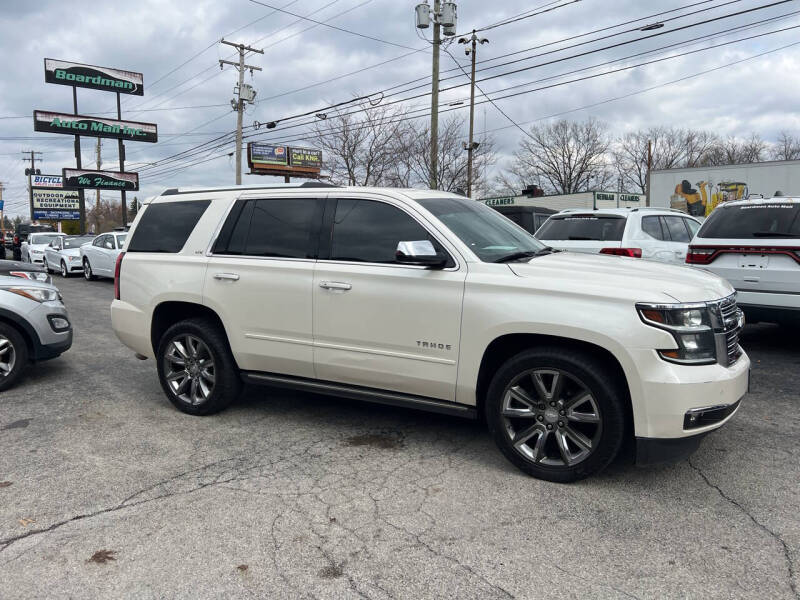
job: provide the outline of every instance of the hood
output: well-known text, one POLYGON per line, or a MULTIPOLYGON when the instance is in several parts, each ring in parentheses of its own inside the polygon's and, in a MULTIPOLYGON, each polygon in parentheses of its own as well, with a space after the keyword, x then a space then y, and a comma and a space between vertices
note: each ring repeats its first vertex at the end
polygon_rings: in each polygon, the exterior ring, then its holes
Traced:
POLYGON ((564 289, 600 296, 625 298, 637 302, 696 302, 714 300, 730 295, 735 291, 727 281, 711 273, 698 269, 682 266, 664 264, 635 258, 566 252, 559 252, 531 259, 524 263, 507 263, 511 270, 519 277, 536 279, 536 286, 553 290, 564 289))

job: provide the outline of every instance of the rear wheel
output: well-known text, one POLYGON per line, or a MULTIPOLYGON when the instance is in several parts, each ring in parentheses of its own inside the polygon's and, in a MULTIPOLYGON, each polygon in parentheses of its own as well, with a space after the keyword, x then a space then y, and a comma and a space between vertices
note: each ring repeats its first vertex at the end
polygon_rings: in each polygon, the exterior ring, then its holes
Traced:
POLYGON ((210 319, 189 319, 178 323, 169 328, 162 337, 157 352, 157 365, 160 382, 167 397, 181 411, 195 415, 208 415, 227 408, 238 396, 242 386, 238 370, 230 350, 224 332, 210 319))
POLYGON ((535 477, 558 482, 569 482, 581 479, 601 470, 609 464, 619 452, 625 434, 625 393, 597 360, 579 352, 556 347, 546 347, 523 352, 510 359, 498 370, 489 387, 486 405, 487 422, 497 445, 506 457, 521 470, 535 477))
POLYGON ((20 376, 28 361, 28 353, 27 346, 23 337, 16 329, 4 323, 0 323, 0 391, 4 390, 12 386, 20 376))
POLYGON ((83 263, 84 276, 87 281, 91 281, 96 279, 93 273, 88 259, 84 258, 83 263))

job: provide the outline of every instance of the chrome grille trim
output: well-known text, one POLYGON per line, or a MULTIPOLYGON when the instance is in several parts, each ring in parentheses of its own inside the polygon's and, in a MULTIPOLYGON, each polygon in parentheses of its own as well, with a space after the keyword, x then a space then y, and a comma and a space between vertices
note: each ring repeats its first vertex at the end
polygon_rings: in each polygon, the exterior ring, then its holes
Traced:
POLYGON ((715 330, 724 343, 718 345, 718 362, 724 366, 731 366, 742 356, 742 351, 739 345, 739 337, 743 323, 743 313, 737 306, 735 293, 729 296, 709 304, 716 315, 718 321, 715 325, 715 330))

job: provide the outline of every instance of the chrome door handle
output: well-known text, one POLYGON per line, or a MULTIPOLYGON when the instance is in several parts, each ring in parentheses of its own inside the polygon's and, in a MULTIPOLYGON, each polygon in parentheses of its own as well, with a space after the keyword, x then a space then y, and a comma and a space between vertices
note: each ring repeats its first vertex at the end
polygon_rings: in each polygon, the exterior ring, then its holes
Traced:
POLYGON ((235 273, 215 273, 213 277, 218 280, 228 280, 235 281, 239 280, 239 275, 235 273))
POLYGON ((335 290, 339 290, 346 291, 352 289, 352 284, 343 282, 321 281, 319 286, 324 289, 335 290))

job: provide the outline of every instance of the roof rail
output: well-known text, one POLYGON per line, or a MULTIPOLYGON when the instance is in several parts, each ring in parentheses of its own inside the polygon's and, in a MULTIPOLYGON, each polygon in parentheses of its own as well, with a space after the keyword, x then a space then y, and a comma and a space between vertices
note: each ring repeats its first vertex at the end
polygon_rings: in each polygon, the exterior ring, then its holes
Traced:
POLYGON ((287 189, 308 188, 329 188, 338 186, 329 183, 317 181, 308 181, 300 184, 295 184, 291 183, 287 184, 245 185, 234 186, 230 187, 222 186, 218 187, 196 188, 170 188, 161 193, 160 196, 167 196, 185 194, 219 192, 243 190, 287 189))

